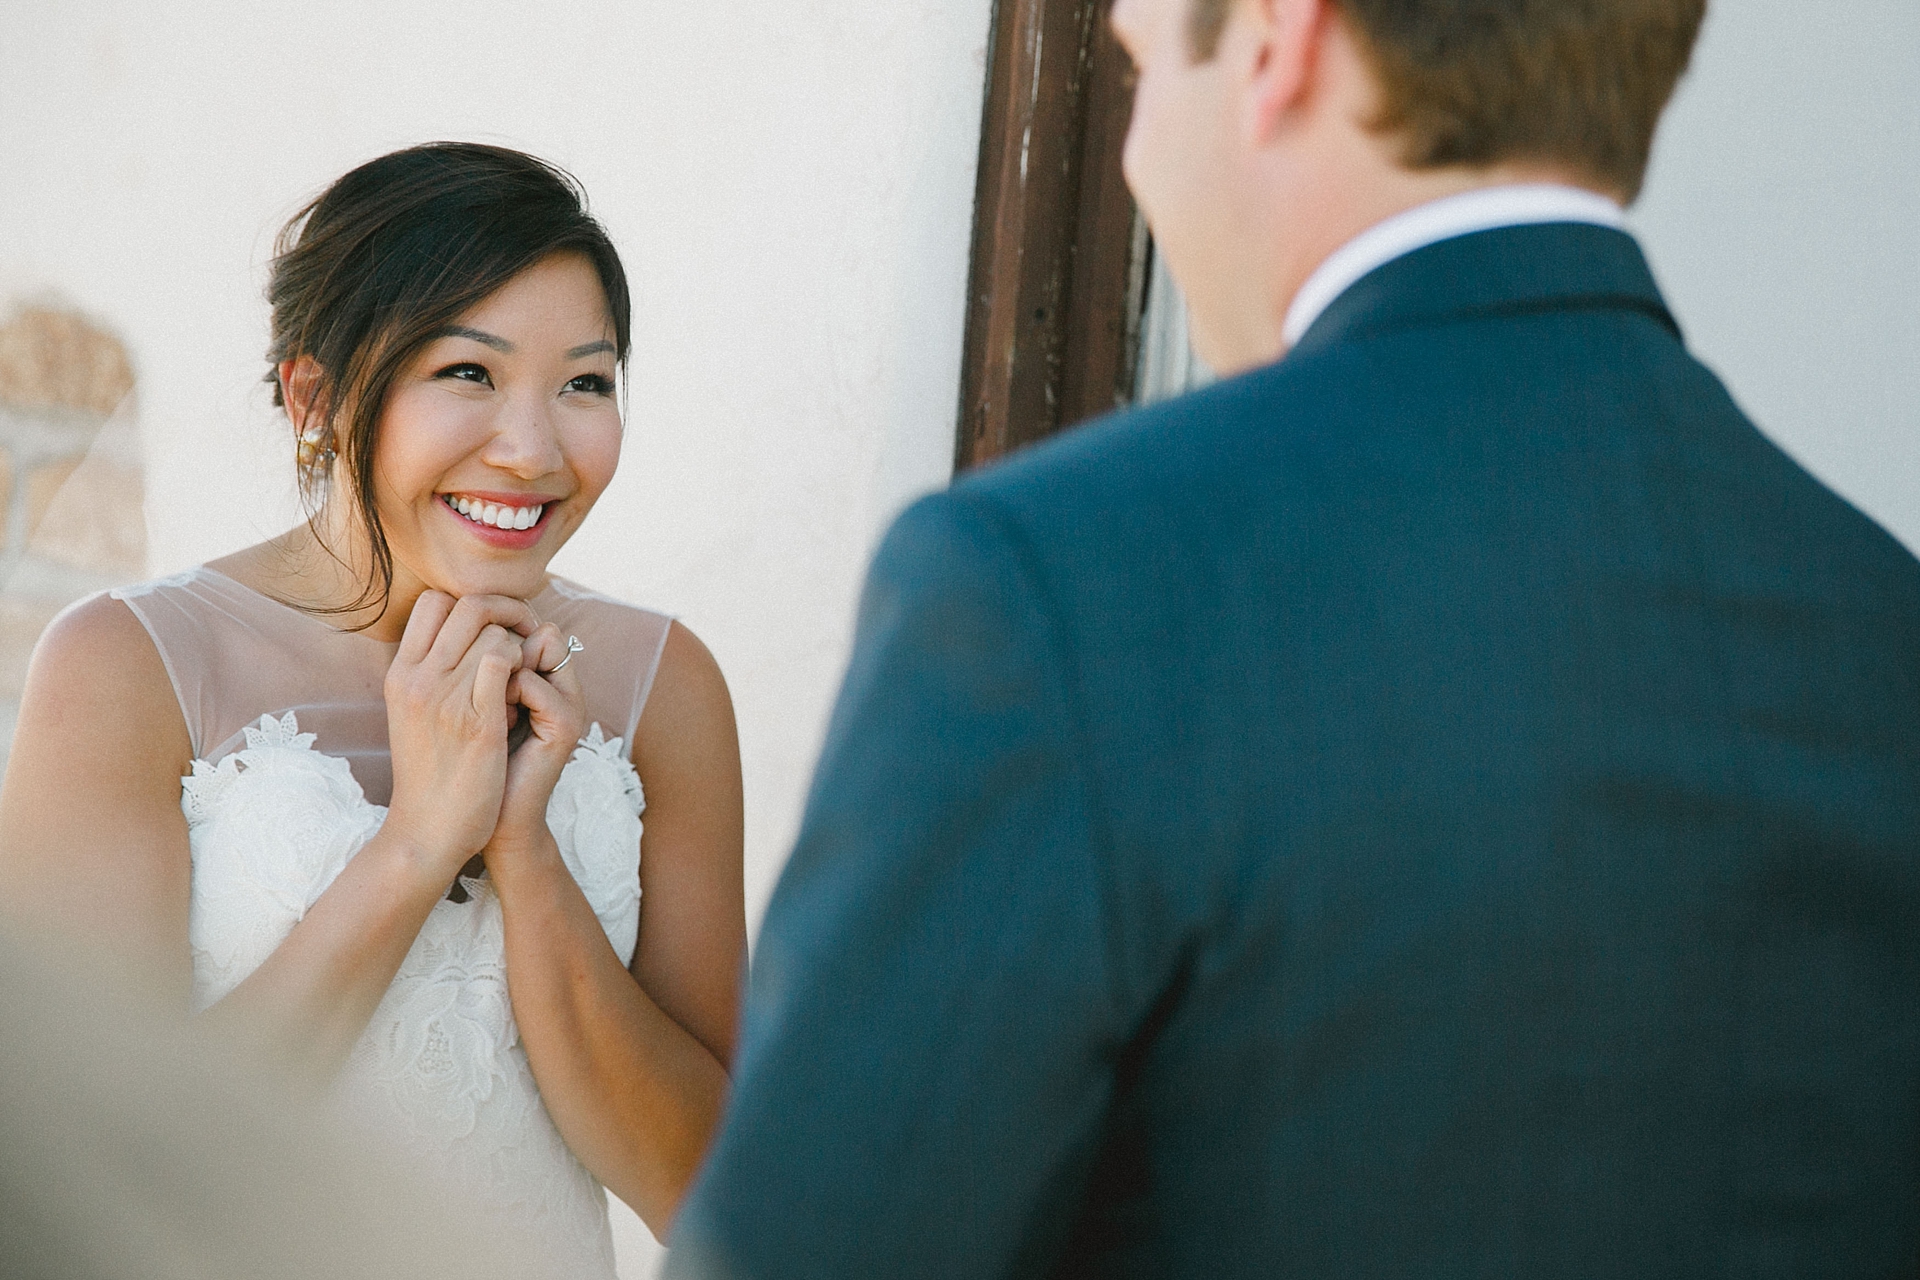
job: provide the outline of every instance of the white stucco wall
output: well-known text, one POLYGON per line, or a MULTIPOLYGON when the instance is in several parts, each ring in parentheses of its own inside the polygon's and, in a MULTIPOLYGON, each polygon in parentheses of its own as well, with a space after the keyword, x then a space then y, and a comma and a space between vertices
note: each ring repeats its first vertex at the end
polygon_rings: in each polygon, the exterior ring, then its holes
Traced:
MULTIPOLYGON (((748 785, 750 892, 756 918, 787 847, 846 648, 857 584, 876 533, 907 498, 948 478, 962 327, 962 306, 989 0, 808 0, 807 4, 535 5, 489 0, 301 5, 222 0, 171 6, 12 4, 0 42, 0 302, 55 289, 120 331, 138 363, 153 571, 177 569, 278 531, 294 516, 284 429, 259 385, 266 316, 259 294, 273 229, 309 195, 357 161, 433 136, 494 140, 540 152, 577 172, 626 255, 638 302, 629 438, 620 478, 558 567, 607 591, 677 612, 711 644, 734 684, 748 785)), ((1767 429, 1817 472, 1909 541, 1920 546, 1920 119, 1920 8, 1910 0, 1858 0, 1813 11, 1801 0, 1715 0, 1705 43, 1661 139, 1652 184, 1634 218, 1691 339, 1767 429)))
POLYGON ((0 40, 0 302, 53 289, 120 331, 138 363, 153 572, 182 568, 281 530, 295 515, 285 429, 259 384, 265 339, 264 268, 274 230, 303 200, 353 164, 399 146, 442 136, 505 142, 559 161, 579 176, 628 261, 637 307, 627 451, 616 483, 557 567, 602 590, 679 613, 713 648, 734 687, 746 770, 750 901, 756 919, 788 846, 846 650, 859 579, 874 539, 899 505, 949 478, 989 0, 809 0, 808 4, 534 5, 494 0, 400 5, 352 0, 317 6, 220 0, 166 7, 102 0, 85 5, 12 4, 0 40))
POLYGON ((285 430, 263 391, 264 267, 274 229, 308 196, 357 161, 432 137, 476 138, 528 148, 574 170, 626 255, 637 299, 628 447, 616 483, 558 567, 604 590, 679 613, 712 645, 735 687, 747 770, 753 898, 758 905, 782 856, 842 659, 862 561, 884 520, 910 495, 946 482, 950 469, 988 0, 814 0, 804 5, 528 5, 515 3, 282 5, 216 0, 167 11, 121 2, 13 6, 0 47, 0 300, 54 288, 123 332, 139 366, 153 571, 184 567, 278 531, 295 516, 285 430))

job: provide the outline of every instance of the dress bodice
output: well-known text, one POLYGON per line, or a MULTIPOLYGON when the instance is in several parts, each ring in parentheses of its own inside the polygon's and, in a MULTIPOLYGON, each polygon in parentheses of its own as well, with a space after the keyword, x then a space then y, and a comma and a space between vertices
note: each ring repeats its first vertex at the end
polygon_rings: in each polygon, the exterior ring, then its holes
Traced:
MULTIPOLYGON (((192 856, 190 932, 196 1010, 215 1004, 262 964, 381 825, 387 812, 367 792, 391 789, 380 687, 395 646, 337 630, 207 569, 115 592, 148 628, 178 693, 197 757, 181 791, 192 856)), ((442 900, 432 911, 349 1061, 338 1091, 344 1108, 431 1160, 460 1194, 520 1227, 560 1275, 612 1280, 613 1263, 604 1192, 567 1148, 540 1099, 512 1014, 506 981, 501 906, 485 878, 464 880, 465 901, 442 900)), ((533 602, 539 615, 582 637, 597 662, 581 664, 592 726, 560 776, 546 813, 560 850, 623 964, 632 962, 639 927, 642 788, 626 750, 659 660, 669 620, 557 582, 533 602), (609 738, 608 718, 626 733, 609 738)))
MULTIPOLYGON (((180 705, 195 759, 218 762, 246 745, 245 733, 264 714, 295 712, 303 731, 315 734, 320 751, 347 760, 368 799, 382 805, 390 799, 391 781, 383 682, 399 646, 330 625, 322 616, 301 612, 204 565, 175 576, 113 591, 142 622, 162 658, 180 705)), ((630 744, 655 674, 671 620, 662 614, 632 607, 555 577, 530 603, 539 617, 580 638, 590 647, 577 663, 589 717, 630 744)))

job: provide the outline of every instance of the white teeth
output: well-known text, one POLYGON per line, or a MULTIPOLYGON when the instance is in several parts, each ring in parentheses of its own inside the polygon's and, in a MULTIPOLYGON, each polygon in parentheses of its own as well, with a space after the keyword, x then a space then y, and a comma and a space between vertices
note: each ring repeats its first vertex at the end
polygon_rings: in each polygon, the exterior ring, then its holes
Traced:
POLYGON ((446 498, 449 506, 467 519, 505 530, 526 530, 537 524, 543 516, 546 504, 517 508, 491 503, 486 503, 460 496, 446 498))

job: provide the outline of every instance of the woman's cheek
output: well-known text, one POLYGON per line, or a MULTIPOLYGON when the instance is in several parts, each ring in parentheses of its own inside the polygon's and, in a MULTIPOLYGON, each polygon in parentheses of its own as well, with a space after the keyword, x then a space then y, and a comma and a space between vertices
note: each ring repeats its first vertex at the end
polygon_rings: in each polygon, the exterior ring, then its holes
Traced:
POLYGON ((483 445, 490 432, 492 407, 428 382, 399 389, 390 398, 382 415, 375 463, 399 496, 420 488, 431 489, 448 469, 483 445))
POLYGON ((596 499, 610 483, 617 469, 620 459, 623 431, 617 415, 612 415, 609 423, 598 423, 577 433, 568 451, 574 473, 584 492, 596 499))

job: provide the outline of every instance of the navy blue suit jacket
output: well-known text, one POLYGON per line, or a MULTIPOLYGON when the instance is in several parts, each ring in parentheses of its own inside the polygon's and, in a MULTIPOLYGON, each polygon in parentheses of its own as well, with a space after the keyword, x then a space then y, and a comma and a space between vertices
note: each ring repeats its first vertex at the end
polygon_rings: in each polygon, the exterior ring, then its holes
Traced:
POLYGON ((1117 1276, 1241 1277, 1913 1276, 1920 1176, 1920 563, 1763 438, 1683 343, 1631 238, 1596 226, 1556 225, 1483 232, 1419 250, 1358 282, 1276 366, 1069 435, 916 505, 895 526, 872 568, 854 655, 798 843, 760 937, 730 1118, 676 1230, 676 1273, 764 1277, 1117 1276))

